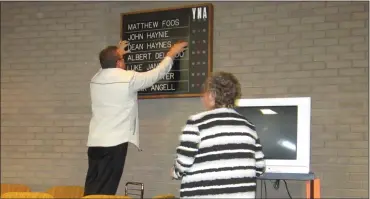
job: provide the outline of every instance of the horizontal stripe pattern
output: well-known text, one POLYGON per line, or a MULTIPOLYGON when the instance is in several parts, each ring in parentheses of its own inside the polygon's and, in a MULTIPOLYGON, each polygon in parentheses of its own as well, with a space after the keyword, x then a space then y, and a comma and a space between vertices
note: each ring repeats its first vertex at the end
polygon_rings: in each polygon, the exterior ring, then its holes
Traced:
POLYGON ((180 198, 255 198, 256 177, 262 174, 265 166, 264 157, 259 139, 255 130, 255 126, 244 117, 232 109, 224 108, 220 108, 200 113, 190 117, 187 122, 180 137, 180 144, 177 148, 177 157, 175 161, 173 176, 176 179, 182 179, 180 194, 180 198))

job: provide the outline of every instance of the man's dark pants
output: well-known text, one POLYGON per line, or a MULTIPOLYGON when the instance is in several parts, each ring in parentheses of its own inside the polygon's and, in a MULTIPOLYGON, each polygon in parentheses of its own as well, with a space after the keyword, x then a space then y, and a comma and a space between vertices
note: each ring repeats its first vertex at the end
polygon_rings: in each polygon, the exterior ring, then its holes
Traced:
POLYGON ((115 195, 117 191, 123 171, 127 154, 128 144, 127 142, 117 146, 109 147, 88 147, 88 169, 86 177, 84 195, 115 195))

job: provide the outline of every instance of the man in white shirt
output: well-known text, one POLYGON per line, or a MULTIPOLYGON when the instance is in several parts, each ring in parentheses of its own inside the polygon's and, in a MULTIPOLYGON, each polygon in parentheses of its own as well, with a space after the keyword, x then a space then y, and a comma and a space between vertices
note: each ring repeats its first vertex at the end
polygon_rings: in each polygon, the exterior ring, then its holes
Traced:
POLYGON ((99 57, 101 68, 91 81, 90 86, 92 109, 92 117, 90 123, 89 133, 87 145, 88 147, 88 169, 85 184, 85 195, 101 194, 112 195, 116 194, 123 171, 129 142, 133 144, 139 149, 139 128, 137 95, 138 91, 149 87, 164 77, 171 69, 176 55, 184 51, 188 44, 187 42, 181 42, 174 44, 165 57, 155 69, 142 73, 125 70, 124 54, 128 53, 125 49, 129 42, 123 41, 117 46, 108 46, 100 52, 99 57))

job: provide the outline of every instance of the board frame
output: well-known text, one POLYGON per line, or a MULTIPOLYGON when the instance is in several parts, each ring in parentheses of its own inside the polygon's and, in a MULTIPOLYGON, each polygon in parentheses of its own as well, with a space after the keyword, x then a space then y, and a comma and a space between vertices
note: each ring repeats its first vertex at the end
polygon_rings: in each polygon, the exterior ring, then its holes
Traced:
MULTIPOLYGON (((211 74, 213 70, 213 38, 214 16, 214 11, 213 4, 211 3, 205 3, 201 4, 195 4, 165 8, 159 8, 144 10, 135 11, 123 13, 120 14, 120 40, 123 36, 123 28, 124 16, 126 15, 139 14, 156 12, 165 11, 170 11, 180 9, 198 7, 208 7, 209 11, 208 15, 209 19, 208 32, 208 40, 209 38, 208 45, 208 65, 207 72, 208 70, 207 76, 206 78, 210 77, 211 74)), ((169 98, 185 98, 198 97, 202 96, 202 93, 196 94, 192 94, 188 93, 190 94, 161 94, 138 95, 139 100, 140 99, 148 99, 169 98)))

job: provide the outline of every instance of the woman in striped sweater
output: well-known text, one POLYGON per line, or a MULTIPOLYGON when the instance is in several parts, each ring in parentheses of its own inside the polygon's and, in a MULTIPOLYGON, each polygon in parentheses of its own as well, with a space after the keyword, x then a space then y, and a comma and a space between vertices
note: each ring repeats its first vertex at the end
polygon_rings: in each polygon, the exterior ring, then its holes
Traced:
POLYGON ((177 155, 172 173, 173 178, 182 180, 180 192, 180 198, 255 198, 256 184, 256 178, 263 173, 265 167, 264 158, 260 141, 253 125, 244 117, 236 112, 234 109, 235 100, 241 96, 240 85, 235 76, 229 73, 221 72, 215 74, 206 81, 204 95, 202 99, 204 105, 207 111, 189 117, 187 122, 180 137, 180 144, 177 148, 177 155))

